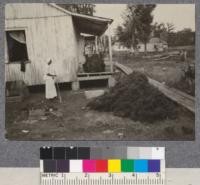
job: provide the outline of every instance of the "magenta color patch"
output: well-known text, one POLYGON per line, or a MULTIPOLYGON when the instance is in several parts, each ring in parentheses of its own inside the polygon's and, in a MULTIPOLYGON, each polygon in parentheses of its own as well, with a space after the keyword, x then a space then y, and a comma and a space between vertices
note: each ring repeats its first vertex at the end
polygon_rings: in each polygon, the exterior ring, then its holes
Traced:
POLYGON ((96 160, 83 160, 83 172, 96 172, 96 160))

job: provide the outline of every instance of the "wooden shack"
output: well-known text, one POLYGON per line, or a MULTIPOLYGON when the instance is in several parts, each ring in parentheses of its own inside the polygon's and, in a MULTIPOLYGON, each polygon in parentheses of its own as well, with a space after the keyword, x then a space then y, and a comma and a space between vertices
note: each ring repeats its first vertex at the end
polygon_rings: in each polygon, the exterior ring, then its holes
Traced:
MULTIPOLYGON (((5 66, 6 82, 15 81, 24 81, 25 84, 29 86, 45 84, 43 78, 45 66, 48 59, 52 59, 55 66, 56 73, 58 74, 58 82, 77 82, 78 78, 78 69, 84 57, 84 37, 81 36, 81 33, 89 34, 97 36, 101 36, 108 28, 112 21, 111 19, 93 16, 84 15, 70 12, 52 3, 49 4, 45 3, 12 3, 6 4, 5 11, 5 66)), ((109 57, 109 65, 112 66, 112 51, 110 47, 109 57)), ((109 70, 113 70, 111 66, 109 70)), ((111 48, 111 38, 110 41, 110 46, 111 48)))

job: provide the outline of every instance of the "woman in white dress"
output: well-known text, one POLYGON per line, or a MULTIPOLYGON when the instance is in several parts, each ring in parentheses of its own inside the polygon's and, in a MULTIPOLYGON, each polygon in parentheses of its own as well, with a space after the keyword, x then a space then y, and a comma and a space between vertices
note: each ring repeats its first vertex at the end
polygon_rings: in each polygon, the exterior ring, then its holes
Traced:
POLYGON ((45 95, 46 99, 53 99, 57 97, 57 93, 55 83, 55 79, 57 75, 56 74, 53 64, 52 60, 51 59, 47 61, 49 62, 47 63, 44 77, 45 77, 45 95))

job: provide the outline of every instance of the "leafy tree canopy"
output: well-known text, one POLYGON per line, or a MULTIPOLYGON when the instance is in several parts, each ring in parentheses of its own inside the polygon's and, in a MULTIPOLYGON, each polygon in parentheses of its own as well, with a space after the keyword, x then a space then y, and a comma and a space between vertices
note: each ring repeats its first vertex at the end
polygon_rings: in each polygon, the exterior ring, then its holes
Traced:
POLYGON ((136 48, 137 45, 139 41, 145 44, 145 47, 149 39, 150 35, 152 31, 152 27, 153 17, 152 12, 155 8, 157 6, 153 4, 149 5, 137 5, 129 4, 131 5, 127 5, 126 10, 124 13, 123 18, 124 21, 122 26, 118 26, 116 30, 116 34, 118 38, 118 40, 124 44, 125 46, 130 47, 136 48))

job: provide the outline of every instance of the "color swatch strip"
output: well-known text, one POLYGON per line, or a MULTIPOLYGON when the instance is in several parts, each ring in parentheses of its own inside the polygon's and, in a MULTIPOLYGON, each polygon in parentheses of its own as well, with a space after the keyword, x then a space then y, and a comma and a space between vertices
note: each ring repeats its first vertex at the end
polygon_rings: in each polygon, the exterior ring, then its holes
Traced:
POLYGON ((49 159, 44 159, 46 160, 41 160, 41 172, 48 173, 101 173, 114 173, 135 172, 139 173, 154 172, 160 172, 160 166, 161 160, 157 160, 135 159, 109 159, 107 160, 103 159, 97 160, 91 159, 73 159, 67 160, 59 159, 55 160, 49 159))
POLYGON ((63 160, 70 159, 165 159, 165 152, 164 147, 43 147, 41 148, 40 149, 40 159, 65 159, 63 160))

